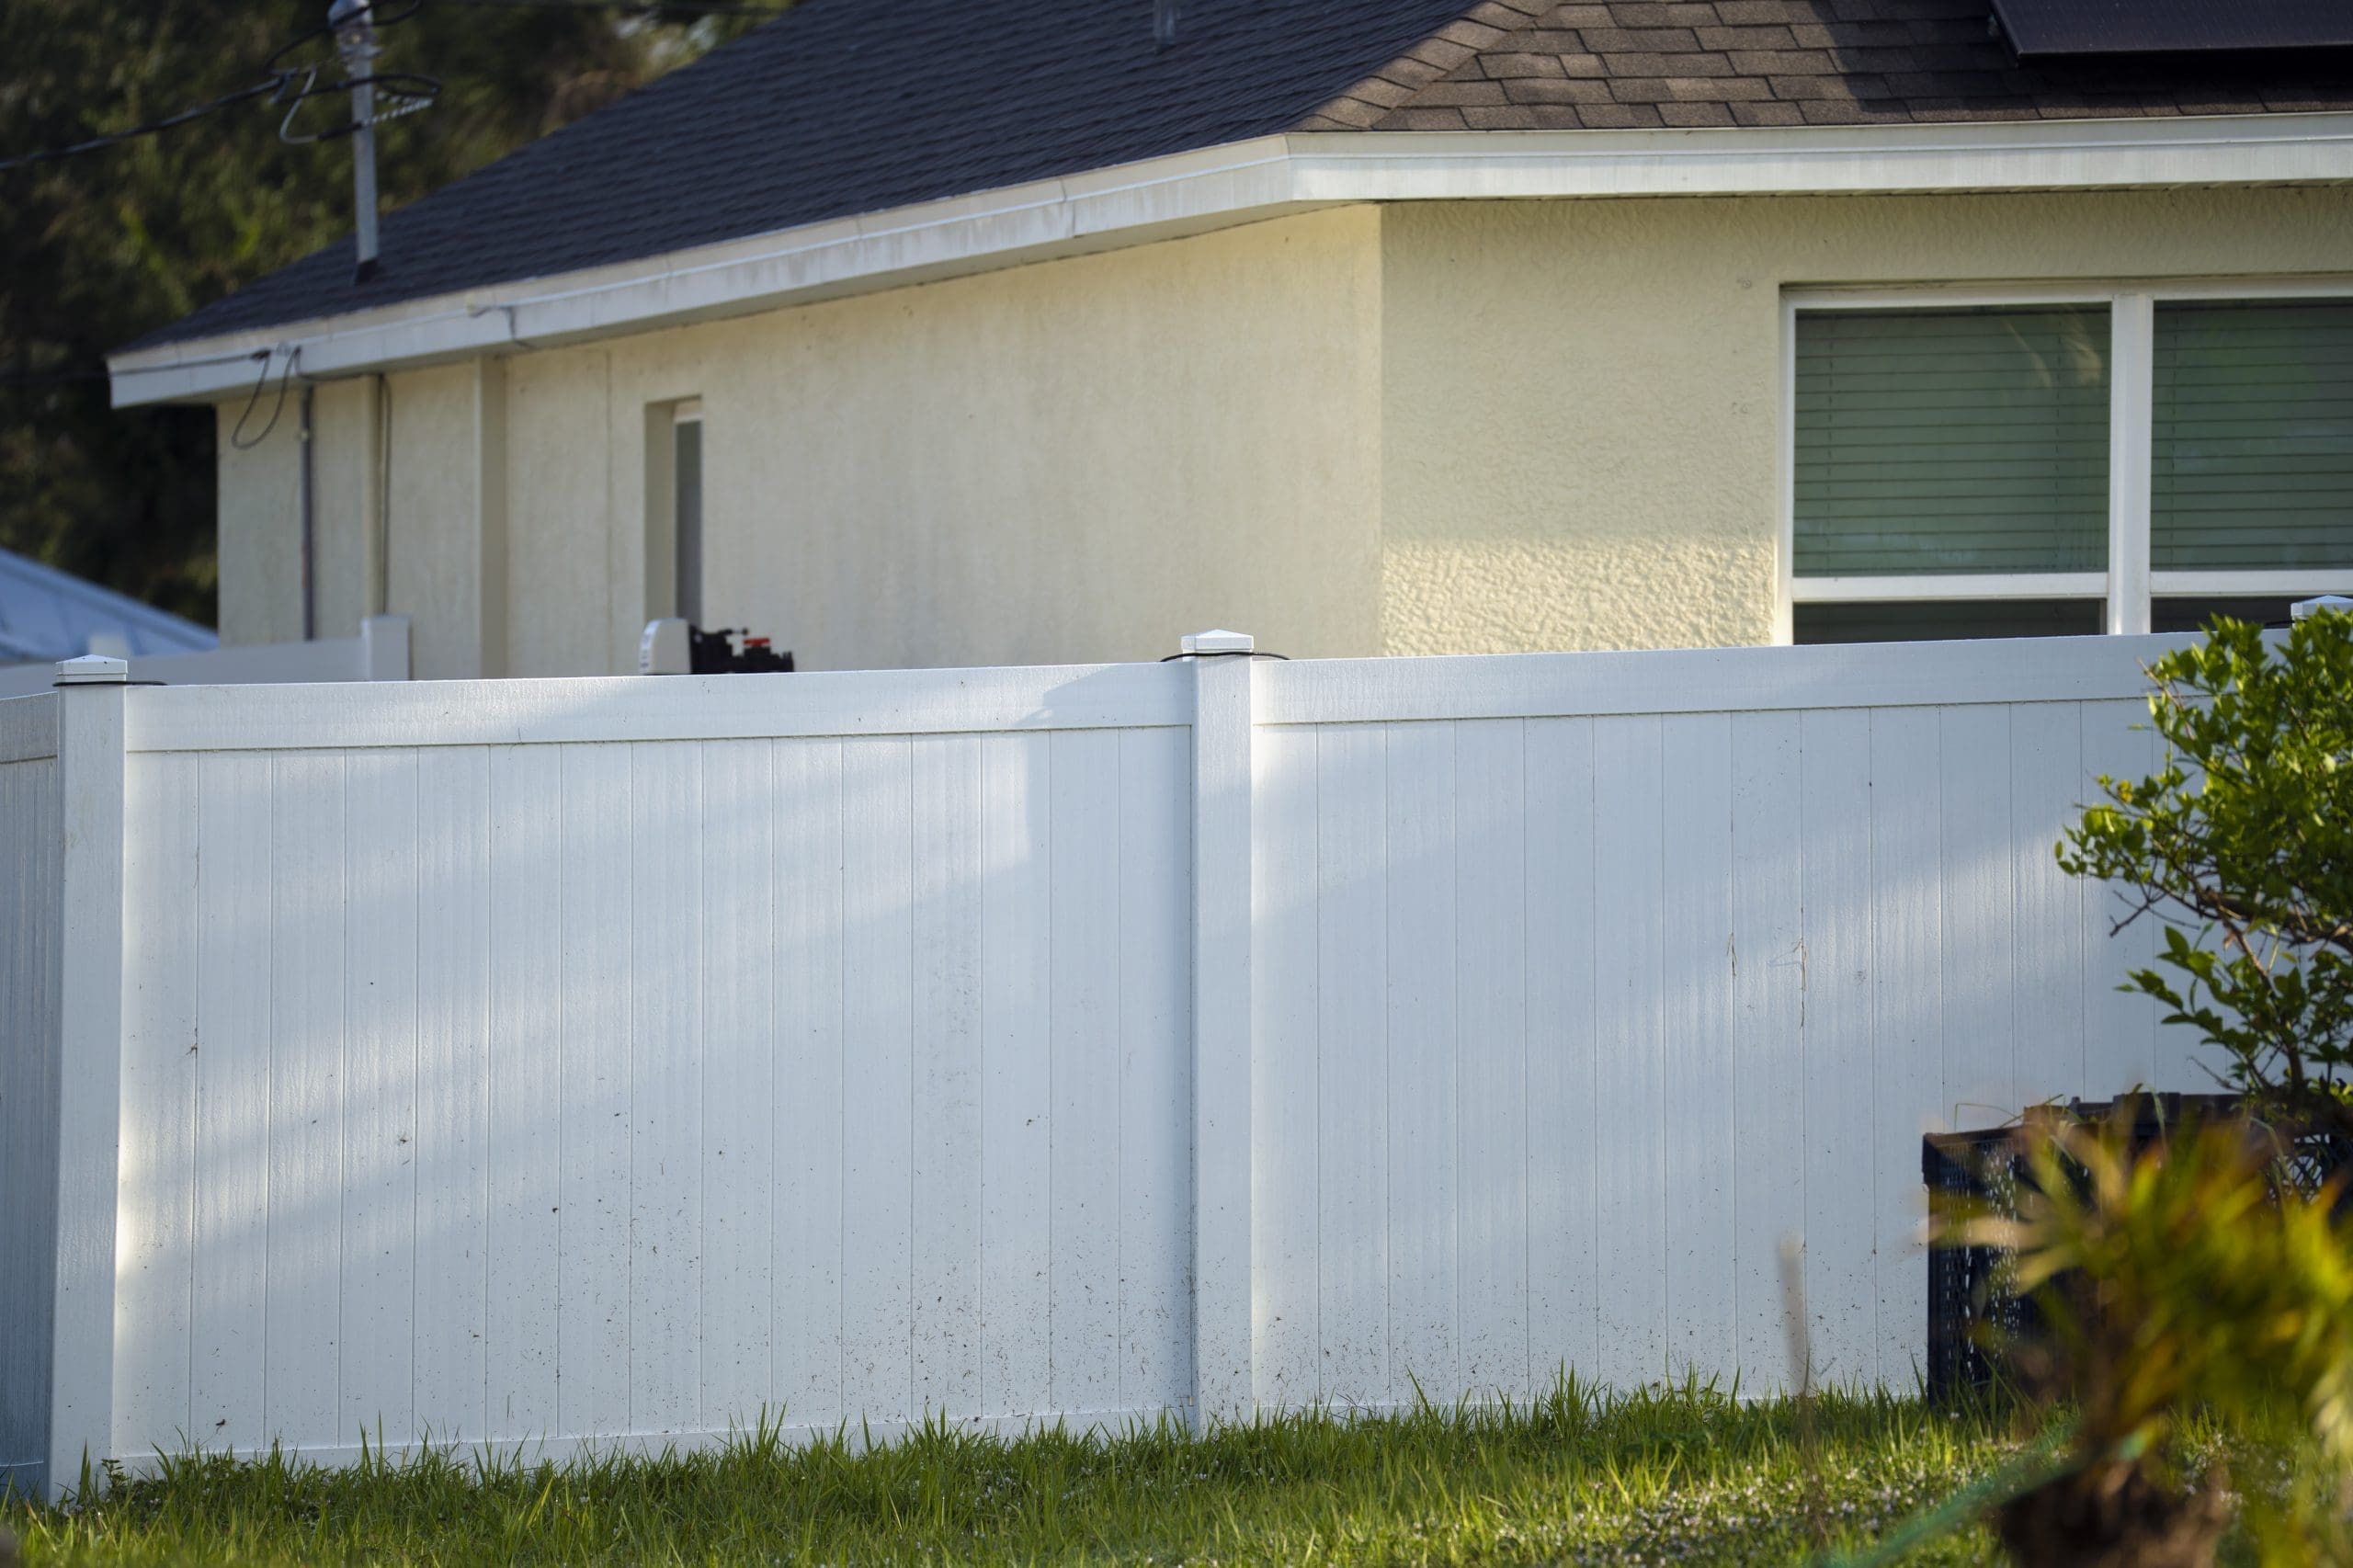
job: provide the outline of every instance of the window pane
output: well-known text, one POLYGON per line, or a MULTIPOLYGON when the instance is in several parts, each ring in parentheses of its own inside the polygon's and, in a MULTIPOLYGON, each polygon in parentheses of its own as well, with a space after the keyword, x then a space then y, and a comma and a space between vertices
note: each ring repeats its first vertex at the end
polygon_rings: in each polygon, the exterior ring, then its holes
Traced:
POLYGON ((2104 571, 2108 524, 2109 312, 2104 306, 2020 309, 1821 312, 1797 318, 1793 568, 1800 576, 2104 571))
POLYGON ((2155 315, 2153 561, 2156 570, 2265 569, 2353 565, 2353 301, 2159 304, 2155 315))
POLYGON ((1992 600, 1798 604, 1793 607, 1794 640, 1798 644, 1930 641, 2040 636, 2097 635, 2102 630, 2103 604, 2097 600, 1992 600))
POLYGON ((2273 597, 2188 597, 2154 599, 2152 606, 2152 631, 2162 633, 2202 631, 2212 617, 2219 615, 2261 626, 2286 626, 2291 619, 2291 605, 2299 600, 2316 597, 2316 593, 2273 597))

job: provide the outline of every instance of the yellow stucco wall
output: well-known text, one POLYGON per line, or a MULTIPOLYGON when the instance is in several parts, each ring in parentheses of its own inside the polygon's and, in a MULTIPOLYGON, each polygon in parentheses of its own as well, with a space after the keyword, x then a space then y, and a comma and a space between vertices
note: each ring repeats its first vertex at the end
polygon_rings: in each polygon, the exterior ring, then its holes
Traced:
MULTIPOLYGON (((650 406, 694 396, 705 410, 706 624, 752 625, 814 669, 1144 659, 1173 652, 1181 632, 1239 624, 1286 653, 1363 654, 1378 648, 1378 215, 1365 209, 1307 215, 1170 243, 496 361, 487 392, 474 366, 391 376, 388 608, 412 616, 419 676, 581 674, 632 669, 642 622, 667 608, 647 593, 645 452, 650 406), (479 604, 472 573, 487 549, 513 585, 501 607, 479 604)), ((356 484, 323 444, 322 564, 357 582, 366 552, 356 484)), ((257 505, 277 470, 246 460, 222 468, 224 535, 288 533, 292 513, 257 505)), ((321 439, 349 449, 364 429, 357 381, 321 389, 321 439)), ((251 582, 273 635, 296 589, 278 574, 251 582)), ((323 634, 358 614, 357 589, 322 585, 323 634)))
MULTIPOLYGON (((1314 655, 1741 643, 1769 640, 1775 619, 1780 300, 1789 286, 1993 279, 2055 280, 2328 272, 2352 264, 2353 192, 2320 188, 2019 196, 1422 203, 1319 212, 1202 236, 722 322, 389 377, 388 608, 413 616, 420 676, 627 671, 644 619, 668 607, 646 569, 648 411, 684 397, 703 402, 708 624, 751 624, 815 669, 1157 658, 1188 629, 1235 625, 1281 652, 1314 655)), ((222 455, 222 627, 237 642, 295 634, 295 446, 284 427, 256 452, 222 455)), ((354 456, 377 395, 356 381, 319 389, 321 632, 346 633, 361 610, 366 479, 354 456)))
MULTIPOLYGON (((699 395, 704 409, 707 622, 754 625, 819 668, 1157 658, 1186 631, 1237 624, 1286 652, 1338 654, 1377 647, 1378 213, 1357 209, 643 337, 560 357, 584 401, 608 384, 616 653, 630 657, 646 608, 636 523, 643 512, 644 408, 654 402, 699 395)), ((518 465, 554 454, 521 432, 510 439, 518 465)), ((511 527, 521 540, 536 483, 516 499, 511 527)))
POLYGON ((300 437, 297 420, 282 415, 273 427, 259 414, 246 419, 244 448, 234 437, 245 405, 241 399, 216 409, 219 591, 218 631, 224 644, 242 645, 299 640, 302 635, 301 598, 300 437))
POLYGON ((1383 231, 1383 652, 1405 653, 1735 644, 1770 641, 1775 617, 1780 301, 1785 287, 1944 280, 2081 279, 2341 271, 2353 264, 2353 192, 2309 188, 1903 198, 1765 199, 1403 204, 1387 209, 1383 231))
POLYGON ((390 480, 385 520, 386 608, 411 617, 412 669, 418 678, 459 678, 492 673, 495 665, 483 655, 483 583, 481 502, 482 384, 487 372, 494 396, 503 379, 488 366, 459 365, 390 375, 385 383, 390 480))

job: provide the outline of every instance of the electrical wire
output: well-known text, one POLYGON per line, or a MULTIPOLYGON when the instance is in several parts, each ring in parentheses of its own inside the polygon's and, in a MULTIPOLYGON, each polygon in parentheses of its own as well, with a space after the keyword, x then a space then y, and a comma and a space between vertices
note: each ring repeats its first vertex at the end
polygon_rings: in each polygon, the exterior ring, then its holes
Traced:
POLYGON ((366 4, 336 22, 321 25, 301 34, 280 46, 269 58, 263 69, 277 75, 293 74, 280 64, 285 57, 314 40, 333 36, 339 27, 367 23, 381 29, 408 20, 423 9, 426 0, 367 0, 366 4))
POLYGON ((275 74, 270 78, 170 116, 120 131, 105 134, 75 143, 0 160, 0 172, 59 161, 158 134, 252 99, 270 96, 282 90, 288 78, 275 74))
MULTIPOLYGON (((372 85, 393 99, 392 106, 371 117, 368 125, 379 124, 428 108, 444 88, 438 78, 416 73, 379 73, 319 86, 316 82, 321 67, 289 67, 280 63, 291 53, 361 19, 381 29, 412 18, 424 8, 428 0, 367 0, 353 15, 300 34, 273 51, 265 66, 266 79, 154 121, 64 145, 0 160, 0 174, 102 151, 167 131, 256 98, 267 97, 290 106, 279 139, 297 145, 347 136, 363 128, 355 121, 313 135, 290 134, 294 113, 308 98, 342 93, 361 85, 372 85)), ((788 6, 738 3, 734 0, 449 0, 463 6, 609 11, 768 17, 781 15, 788 6)))
POLYGON ((241 451, 251 450, 260 446, 273 432, 283 412, 290 381, 299 365, 301 350, 299 345, 288 349, 285 367, 280 375, 278 393, 268 421, 261 430, 248 440, 244 434, 247 422, 256 407, 268 382, 270 371, 269 361, 279 349, 264 349, 254 356, 262 365, 259 378, 231 434, 231 447, 241 451))
MULTIPOLYGON (((266 62, 264 79, 210 101, 144 124, 73 143, 0 160, 0 172, 61 161, 153 136, 262 97, 290 104, 289 121, 301 101, 366 85, 379 85, 396 100, 395 108, 378 117, 372 123, 426 108, 439 93, 442 85, 435 78, 411 74, 384 74, 318 87, 316 68, 285 68, 279 62, 297 49, 335 30, 332 25, 313 29, 280 46, 266 62), (302 86, 290 92, 299 78, 302 86)), ((363 18, 381 28, 409 19, 422 9, 426 0, 366 0, 353 17, 344 18, 343 26, 363 18)), ((360 129, 354 124, 304 141, 325 140, 360 129)))

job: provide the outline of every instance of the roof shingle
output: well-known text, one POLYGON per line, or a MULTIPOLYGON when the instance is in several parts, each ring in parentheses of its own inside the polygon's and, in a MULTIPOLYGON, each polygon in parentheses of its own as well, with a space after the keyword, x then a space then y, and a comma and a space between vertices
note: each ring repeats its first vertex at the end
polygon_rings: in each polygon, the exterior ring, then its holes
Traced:
POLYGON ((1382 131, 1427 128, 1427 109, 1477 101, 1451 97, 1454 84, 1476 76, 1540 79, 1557 74, 1607 81, 1607 95, 1545 95, 1548 125, 1569 129, 1611 129, 1664 121, 1675 125, 1922 122, 2273 112, 2353 108, 2353 76, 2342 58, 2316 53, 2292 63, 2179 60, 2021 66, 1992 28, 1991 0, 1584 0, 1554 6, 1412 97, 1368 98, 1363 88, 1395 79, 1386 68, 1318 109, 1323 119, 1382 131), (1385 111, 1367 120, 1359 106, 1377 100, 1385 111))
POLYGON ((384 218, 380 271, 368 284, 354 284, 350 244, 344 241, 199 310, 132 347, 352 312, 460 290, 594 267, 882 209, 1032 181, 1284 131, 1418 45, 1436 69, 1389 75, 1414 88, 1475 56, 1474 45, 1433 37, 1468 17, 1483 42, 1528 21, 1527 7, 1472 0, 1187 0, 1174 46, 1155 47, 1153 0, 804 0, 781 17, 621 100, 384 218))
POLYGON ((707 58, 386 218, 380 273, 355 285, 347 244, 333 246, 204 308, 134 347, 260 328, 493 284, 542 277, 1286 131, 1578 130, 2064 119, 2353 108, 2353 76, 2337 55, 2234 65, 2157 61, 2022 67, 1992 30, 1990 0, 1186 0, 1176 43, 1156 48, 1147 0, 803 0, 786 15, 707 58))

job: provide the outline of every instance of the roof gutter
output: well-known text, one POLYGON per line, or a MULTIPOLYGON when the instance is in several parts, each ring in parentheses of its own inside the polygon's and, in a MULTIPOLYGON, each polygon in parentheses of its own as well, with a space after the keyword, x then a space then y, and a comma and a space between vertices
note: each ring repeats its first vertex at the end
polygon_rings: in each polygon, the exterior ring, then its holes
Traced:
POLYGON ((275 357, 298 347, 307 377, 359 374, 628 334, 1190 234, 1323 207, 1371 201, 1964 192, 2353 182, 2353 113, 2132 119, 1638 131, 1314 132, 1265 138, 789 230, 605 267, 116 355, 109 359, 116 406, 215 399, 248 390, 275 357))

